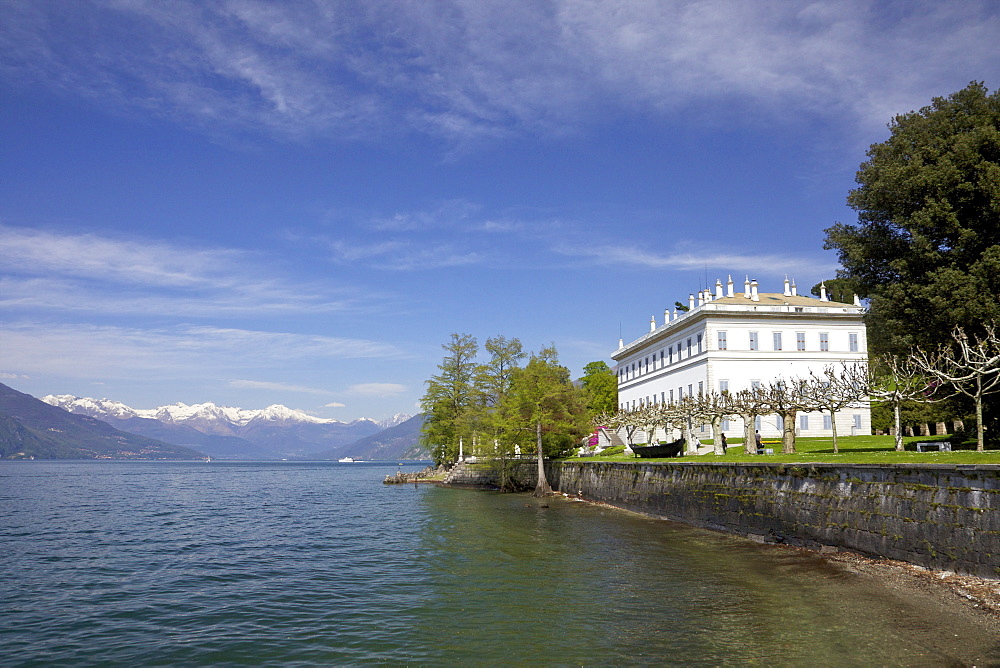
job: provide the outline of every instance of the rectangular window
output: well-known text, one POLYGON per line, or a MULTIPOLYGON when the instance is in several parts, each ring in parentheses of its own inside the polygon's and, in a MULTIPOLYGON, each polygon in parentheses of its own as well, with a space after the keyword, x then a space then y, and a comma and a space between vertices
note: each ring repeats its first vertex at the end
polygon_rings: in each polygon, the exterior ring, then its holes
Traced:
POLYGON ((756 390, 760 389, 761 385, 761 381, 759 380, 751 380, 751 388, 755 390, 756 390))
POLYGON ((699 381, 698 384, 698 391, 699 395, 703 395, 704 393, 704 381, 699 381))
POLYGON ((664 403, 666 403, 666 392, 661 392, 661 404, 664 403))
POLYGON ((683 387, 681 386, 682 387, 678 387, 678 401, 683 400, 683 387))
POLYGON ((829 333, 825 332, 821 332, 819 335, 820 339, 820 351, 829 351, 829 333))
POLYGON ((702 343, 703 337, 700 333, 698 336, 697 334, 697 351, 699 354, 702 353, 702 343))
POLYGON ((673 346, 668 347, 668 363, 671 364, 673 363, 673 346))
POLYGON ((674 391, 671 389, 669 392, 670 403, 672 404, 674 401, 674 391))
POLYGON ((862 426, 862 416, 859 414, 853 414, 853 427, 859 430, 862 426))
POLYGON ((727 331, 718 331, 718 350, 727 350, 727 331))
POLYGON ((688 396, 693 396, 693 384, 689 384, 688 387, 688 396))
POLYGON ((692 355, 692 339, 689 337, 686 342, 687 346, 687 355, 689 359, 692 355))
POLYGON ((725 393, 729 391, 729 380, 719 380, 719 389, 720 393, 725 393))
POLYGON ((754 420, 755 430, 759 432, 762 426, 762 417, 760 416, 756 416, 754 420))
POLYGON ((731 420, 723 418, 721 427, 723 431, 727 431, 731 428, 730 425, 730 421, 731 420))
POLYGON ((823 414, 823 430, 832 430, 832 420, 830 414, 823 414))
POLYGON ((806 349, 805 332, 796 332, 796 349, 799 351, 805 351, 806 349))
POLYGON ((801 415, 799 419, 800 425, 800 431, 807 431, 809 428, 809 417, 806 415, 801 415))
POLYGON ((749 349, 752 351, 757 351, 759 346, 758 341, 758 332, 752 330, 749 334, 749 349))
POLYGON ((776 418, 776 422, 777 428, 780 432, 784 430, 784 417, 779 414, 775 416, 776 418))
POLYGON ((782 336, 781 332, 773 332, 773 350, 778 351, 782 351, 782 336))
POLYGON ((858 334, 855 332, 851 332, 849 335, 849 352, 859 352, 858 338, 858 334))

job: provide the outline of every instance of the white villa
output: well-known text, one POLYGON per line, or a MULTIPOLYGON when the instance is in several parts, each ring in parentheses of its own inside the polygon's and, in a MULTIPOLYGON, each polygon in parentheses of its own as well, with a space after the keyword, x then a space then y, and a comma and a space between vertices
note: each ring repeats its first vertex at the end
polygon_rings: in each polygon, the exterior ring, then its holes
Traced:
MULTIPOLYGON (((662 325, 652 316, 647 334, 627 344, 620 340, 618 350, 610 356, 617 362, 619 409, 630 410, 651 404, 669 403, 710 390, 734 392, 781 378, 807 377, 810 371, 820 374, 828 365, 867 361, 866 329, 863 319, 864 309, 855 295, 854 304, 829 301, 824 286, 819 299, 798 295, 794 283, 785 279, 782 293, 760 293, 756 280, 746 279, 742 294, 735 294, 731 276, 724 295, 721 280, 716 282, 714 294, 709 288, 689 296, 689 311, 665 311, 662 325)), ((870 411, 868 405, 847 409, 836 414, 838 435, 871 434, 870 411)), ((802 436, 828 436, 832 434, 830 413, 799 413, 795 433, 802 436)), ((776 415, 758 417, 756 427, 764 438, 780 437, 783 427, 782 417, 776 415)), ((722 430, 740 438, 744 432, 741 419, 723 421, 722 430)), ((700 432, 707 438, 711 437, 709 427, 703 425, 700 432)), ((672 441, 673 435, 663 434, 662 438, 672 441)))

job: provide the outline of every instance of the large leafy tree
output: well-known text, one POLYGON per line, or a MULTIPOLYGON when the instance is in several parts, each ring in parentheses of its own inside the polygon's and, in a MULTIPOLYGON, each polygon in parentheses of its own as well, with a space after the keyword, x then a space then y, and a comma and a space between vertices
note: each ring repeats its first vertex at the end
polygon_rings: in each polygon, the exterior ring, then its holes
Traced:
POLYGON ((455 462, 458 456, 459 440, 470 436, 473 431, 473 422, 477 415, 477 394, 474 383, 477 366, 475 360, 478 350, 478 342, 472 335, 452 333, 449 343, 442 345, 446 353, 438 367, 440 372, 427 381, 427 390, 421 401, 421 407, 427 418, 423 426, 422 441, 437 464, 455 462))
POLYGON ((584 391, 587 409, 594 416, 603 413, 612 413, 616 410, 618 401, 617 380, 615 374, 604 360, 587 363, 584 368, 584 374, 580 381, 584 391))
POLYGON ((854 280, 862 295, 870 298, 869 337, 874 351, 904 353, 911 345, 933 346, 947 340, 955 327, 962 327, 971 334, 981 334, 985 322, 1000 321, 1000 92, 990 93, 982 83, 975 82, 948 97, 935 98, 929 106, 896 117, 890 124, 891 137, 871 146, 856 178, 858 185, 848 196, 848 204, 858 212, 858 224, 837 224, 827 230, 826 248, 837 249, 843 269, 839 276, 854 280))
POLYGON ((569 370, 559 364, 556 349, 548 347, 532 355, 524 368, 517 369, 513 374, 510 392, 505 401, 504 411, 511 426, 534 437, 538 469, 538 481, 534 494, 538 496, 544 496, 552 491, 545 475, 543 463, 544 456, 562 454, 587 432, 588 422, 580 391, 572 384, 569 370))

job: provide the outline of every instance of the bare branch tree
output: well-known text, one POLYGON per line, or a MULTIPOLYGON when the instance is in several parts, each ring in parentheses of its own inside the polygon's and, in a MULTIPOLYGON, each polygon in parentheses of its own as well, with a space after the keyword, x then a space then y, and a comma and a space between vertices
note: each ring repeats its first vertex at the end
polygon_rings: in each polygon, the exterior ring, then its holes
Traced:
POLYGON ((881 400, 892 407, 894 417, 895 451, 903 451, 901 420, 901 406, 903 402, 912 400, 937 401, 946 397, 934 398, 937 388, 928 379, 920 367, 910 358, 903 359, 892 355, 882 355, 871 360, 863 375, 858 367, 850 373, 857 373, 857 381, 866 384, 869 396, 881 400))
POLYGON ((836 418, 836 413, 869 399, 866 364, 862 363, 844 363, 839 366, 827 365, 820 375, 811 370, 807 391, 812 395, 812 403, 830 414, 833 450, 835 454, 839 452, 836 418))
POLYGON ((984 396, 1000 391, 1000 341, 995 324, 986 325, 984 335, 971 340, 959 326, 952 333, 953 343, 939 346, 936 350, 929 352, 918 348, 911 354, 911 360, 923 371, 941 383, 950 386, 955 391, 971 398, 975 404, 977 427, 977 451, 984 451, 983 400, 984 396))
POLYGON ((749 388, 732 393, 730 397, 733 413, 742 419, 744 426, 744 450, 747 455, 753 455, 757 453, 757 449, 755 425, 757 417, 771 412, 771 407, 768 401, 768 397, 758 388, 749 388))
POLYGON ((810 391, 808 381, 801 378, 792 378, 788 380, 778 378, 766 387, 763 392, 773 411, 781 415, 783 424, 782 449, 783 454, 795 454, 795 418, 800 411, 811 412, 818 408, 810 391))

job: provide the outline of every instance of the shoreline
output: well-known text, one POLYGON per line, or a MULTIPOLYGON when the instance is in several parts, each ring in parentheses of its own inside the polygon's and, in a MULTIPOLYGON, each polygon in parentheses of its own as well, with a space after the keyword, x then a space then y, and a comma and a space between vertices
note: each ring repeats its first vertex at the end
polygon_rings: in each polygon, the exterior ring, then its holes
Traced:
MULTIPOLYGON (((743 536, 748 540, 776 549, 809 553, 837 564, 849 572, 873 578, 881 585, 906 597, 926 599, 925 604, 940 607, 942 615, 960 614, 980 625, 990 628, 1000 636, 1000 580, 933 569, 902 561, 871 556, 847 550, 815 549, 810 547, 762 542, 743 536)), ((631 510, 610 504, 556 491, 553 495, 574 502, 581 502, 670 522, 674 520, 631 510)), ((701 527, 708 531, 719 531, 728 535, 739 535, 715 529, 701 527)))

